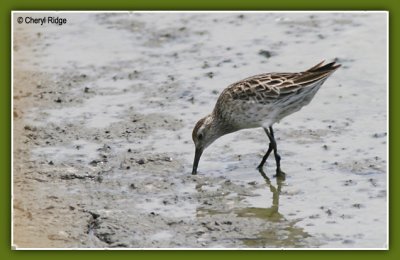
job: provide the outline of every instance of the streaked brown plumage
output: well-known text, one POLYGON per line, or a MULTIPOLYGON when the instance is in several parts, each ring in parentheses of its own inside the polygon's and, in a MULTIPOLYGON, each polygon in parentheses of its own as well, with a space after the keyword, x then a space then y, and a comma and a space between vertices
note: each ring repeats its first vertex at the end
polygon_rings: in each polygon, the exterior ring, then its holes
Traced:
POLYGON ((288 115, 293 113, 299 110, 310 102, 320 87, 324 82, 340 65, 333 62, 324 65, 322 62, 305 71, 297 73, 269 73, 253 76, 234 83, 226 88, 219 97, 212 113, 203 118, 198 121, 193 130, 192 137, 196 147, 195 157, 194 161, 192 174, 196 174, 199 160, 204 149, 221 136, 230 133, 243 129, 259 127, 263 127, 270 141, 269 148, 258 168, 261 170, 270 153, 274 151, 277 167, 277 174, 284 174, 280 169, 280 157, 277 152, 276 144, 273 132, 272 125, 288 115))

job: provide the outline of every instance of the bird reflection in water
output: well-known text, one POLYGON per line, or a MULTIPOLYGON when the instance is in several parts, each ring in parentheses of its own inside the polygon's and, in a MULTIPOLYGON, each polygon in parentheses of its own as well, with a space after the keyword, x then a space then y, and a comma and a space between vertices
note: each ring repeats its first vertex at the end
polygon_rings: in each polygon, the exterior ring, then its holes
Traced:
POLYGON ((273 185, 262 169, 258 171, 264 179, 272 194, 272 206, 268 208, 263 208, 251 207, 246 209, 242 209, 238 214, 238 216, 259 218, 265 220, 267 225, 266 228, 259 232, 254 236, 241 239, 244 244, 249 247, 282 247, 291 248, 307 246, 307 238, 311 236, 302 228, 297 226, 296 224, 299 220, 287 220, 279 211, 279 201, 282 187, 284 183, 284 178, 277 176, 276 181, 276 186, 273 185))
POLYGON ((284 177, 277 177, 276 180, 277 184, 276 187, 272 184, 270 180, 262 169, 260 169, 259 172, 264 179, 266 183, 272 194, 272 206, 268 208, 249 207, 241 210, 237 212, 238 216, 243 217, 255 217, 272 221, 279 221, 284 219, 283 215, 279 211, 279 198, 284 181, 284 177))

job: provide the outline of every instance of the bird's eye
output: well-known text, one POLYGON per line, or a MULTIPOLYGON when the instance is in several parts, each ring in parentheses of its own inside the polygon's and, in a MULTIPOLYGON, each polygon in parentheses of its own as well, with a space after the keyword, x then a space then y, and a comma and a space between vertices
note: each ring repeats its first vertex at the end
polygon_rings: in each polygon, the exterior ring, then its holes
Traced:
POLYGON ((198 140, 200 140, 200 142, 203 138, 203 134, 200 133, 198 136, 198 140))

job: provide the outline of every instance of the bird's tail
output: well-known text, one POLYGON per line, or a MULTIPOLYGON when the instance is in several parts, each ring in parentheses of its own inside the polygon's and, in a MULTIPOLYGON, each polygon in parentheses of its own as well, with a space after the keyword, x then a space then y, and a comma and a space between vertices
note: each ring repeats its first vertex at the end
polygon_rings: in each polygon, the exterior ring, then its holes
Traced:
POLYGON ((322 64, 326 61, 323 61, 321 62, 307 70, 309 72, 330 72, 330 71, 332 72, 339 68, 342 65, 340 64, 335 63, 337 62, 332 62, 324 65, 322 64))
POLYGON ((337 63, 333 62, 323 65, 324 61, 323 61, 309 69, 299 74, 294 80, 297 84, 306 86, 307 87, 313 86, 317 85, 313 83, 317 83, 321 81, 321 84, 337 69, 342 65, 338 64, 335 64, 337 63))

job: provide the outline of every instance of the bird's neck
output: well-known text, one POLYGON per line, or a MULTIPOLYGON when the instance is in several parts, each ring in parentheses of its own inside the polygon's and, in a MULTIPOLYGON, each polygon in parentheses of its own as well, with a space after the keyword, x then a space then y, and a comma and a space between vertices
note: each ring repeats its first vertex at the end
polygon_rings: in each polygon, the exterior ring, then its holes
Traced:
POLYGON ((235 128, 232 124, 231 124, 225 120, 214 113, 212 113, 208 116, 212 119, 211 121, 211 125, 212 131, 216 133, 218 136, 222 136, 236 131, 240 129, 235 128))

